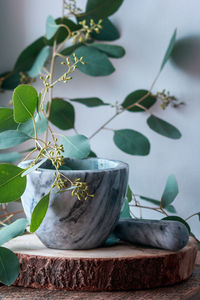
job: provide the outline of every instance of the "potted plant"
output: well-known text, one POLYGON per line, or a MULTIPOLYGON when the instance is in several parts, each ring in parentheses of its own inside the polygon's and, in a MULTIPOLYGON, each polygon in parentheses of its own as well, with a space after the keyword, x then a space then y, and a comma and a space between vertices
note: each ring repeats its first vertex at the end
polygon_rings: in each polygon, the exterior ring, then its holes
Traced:
MULTIPOLYGON (((149 90, 137 90, 129 94, 123 102, 114 106, 115 111, 114 115, 89 137, 78 134, 72 136, 62 135, 53 131, 51 127, 51 123, 60 129, 67 130, 74 127, 74 110, 71 102, 78 102, 90 107, 109 104, 98 98, 81 98, 71 99, 67 101, 53 96, 53 89, 55 85, 61 82, 66 84, 72 79, 71 75, 77 68, 83 72, 93 76, 109 75, 115 70, 107 57, 119 58, 125 54, 124 49, 118 46, 96 43, 94 39, 116 39, 117 31, 108 18, 112 14, 119 8, 123 1, 104 1, 102 6, 99 1, 87 1, 86 12, 81 13, 75 4, 63 2, 63 7, 69 9, 69 14, 76 17, 77 24, 65 17, 55 20, 49 15, 46 24, 46 37, 40 38, 21 53, 15 65, 14 70, 1 76, 1 88, 13 89, 21 80, 22 84, 16 87, 13 93, 13 108, 0 108, 1 120, 0 149, 7 149, 29 140, 33 142, 33 146, 18 167, 7 163, 0 164, 0 183, 1 203, 6 203, 17 200, 22 196, 25 211, 29 220, 20 219, 0 230, 0 245, 12 238, 23 233, 29 222, 31 232, 37 231, 41 239, 48 246, 62 249, 71 248, 86 248, 97 247, 103 243, 114 228, 119 217, 127 187, 128 173, 128 166, 122 162, 92 158, 96 155, 91 151, 89 141, 119 115, 125 111, 136 112, 142 112, 148 110, 159 98, 164 109, 168 104, 178 105, 177 99, 164 92, 151 94, 157 79, 169 58, 176 40, 176 30, 173 34, 158 73, 149 90), (58 219, 67 224, 63 230, 70 237, 66 245, 60 225, 56 231, 56 238, 51 237, 45 238, 46 233, 54 230, 58 219), (64 71, 58 78, 54 78, 54 69, 56 57, 61 57, 64 71), (44 71, 40 78, 43 83, 43 90, 39 92, 29 83, 44 71), (99 228, 100 222, 110 208, 111 213, 107 215, 104 226, 99 228), (88 222, 91 227, 87 237, 82 241, 82 237, 88 229, 88 222), (70 38, 74 43, 64 49, 65 44, 70 38), (50 55, 50 70, 46 68, 45 63, 50 55), (93 241, 89 240, 93 233, 99 232, 93 241), (79 236, 76 235, 81 225, 83 230, 79 236), (96 222, 91 226, 92 220, 98 215, 96 222), (55 221, 50 227, 48 220, 55 221), (33 160, 28 159, 35 154, 33 160), (52 53, 48 54, 51 47, 52 53), (68 208, 64 212, 63 207, 68 208), (58 215, 54 217, 57 210, 58 215)), ((142 134, 132 129, 114 130, 114 143, 121 150, 132 155, 139 155, 143 156, 149 154, 150 148, 149 140, 142 134)), ((183 220, 177 217, 168 217, 167 211, 176 212, 171 204, 178 193, 177 183, 174 176, 169 176, 161 202, 147 198, 143 199, 159 206, 153 208, 169 218, 183 220)), ((7 284, 14 282, 18 274, 19 265, 16 256, 8 249, 0 246, 0 254, 3 266, 10 272, 10 276, 6 277, 5 272, 0 273, 0 281, 7 284), (10 264, 5 262, 9 260, 10 264)), ((179 130, 172 125, 151 114, 147 120, 148 126, 156 132, 169 138, 177 139, 181 137, 179 130)), ((128 202, 142 208, 129 187, 122 215, 126 217, 131 217, 128 202)), ((13 160, 19 157, 19 153, 0 154, 2 160, 13 160)))

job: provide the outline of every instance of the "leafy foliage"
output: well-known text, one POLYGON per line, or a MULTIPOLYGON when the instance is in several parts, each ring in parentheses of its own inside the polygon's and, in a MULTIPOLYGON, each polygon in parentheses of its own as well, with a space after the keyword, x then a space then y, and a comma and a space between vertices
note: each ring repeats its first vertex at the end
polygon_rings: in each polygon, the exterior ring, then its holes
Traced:
POLYGON ((108 59, 107 55, 91 46, 82 46, 75 51, 77 57, 84 57, 84 62, 87 64, 83 65, 80 62, 78 65, 79 70, 84 73, 91 76, 105 76, 109 75, 113 73, 115 69, 111 63, 108 59))
POLYGON ((181 136, 181 134, 179 130, 175 127, 169 123, 153 115, 152 115, 147 119, 147 123, 150 128, 154 131, 166 137, 173 139, 179 139, 181 136))
POLYGON ((125 49, 123 47, 115 45, 111 45, 96 43, 94 43, 90 46, 94 47, 99 50, 103 52, 109 56, 109 57, 114 58, 120 58, 124 56, 125 54, 125 49))
POLYGON ((0 132, 13 129, 16 129, 18 125, 17 124, 14 120, 13 114, 13 110, 9 108, 0 108, 0 132))
POLYGON ((23 171, 24 170, 16 166, 9 164, 0 164, 0 192, 1 196, 0 203, 5 203, 17 200, 23 194, 26 187, 26 177, 21 177, 21 175, 23 171))
POLYGON ((127 198, 125 198, 125 199, 122 211, 120 215, 120 218, 131 218, 130 211, 129 203, 127 198))
MULTIPOLYGON (((105 41, 113 41, 117 39, 119 39, 120 35, 118 31, 118 30, 109 19, 104 19, 102 23, 102 29, 98 34, 94 32, 90 35, 96 40, 105 41)), ((96 19, 95 20, 96 22, 96 19)))
MULTIPOLYGON (((140 199, 144 200, 153 204, 159 207, 160 207, 161 202, 158 200, 157 200, 147 197, 140 195, 139 194, 140 199)), ((176 210, 173 205, 169 205, 165 207, 165 210, 172 213, 176 213, 176 210)))
POLYGON ((22 143, 30 139, 30 137, 19 131, 15 130, 6 130, 8 131, 1 132, 0 135, 0 149, 7 149, 13 147, 22 143))
POLYGON ((28 220, 23 218, 19 219, 18 219, 12 223, 3 227, 4 228, 0 229, 0 245, 2 245, 10 240, 12 240, 11 239, 23 234, 28 224, 28 220))
POLYGON ((0 162, 14 162, 19 161, 22 157, 22 155, 18 152, 14 152, 2 153, 1 151, 0 156, 0 162))
POLYGON ((30 232, 34 232, 38 229, 42 222, 46 214, 49 204, 49 200, 50 194, 48 193, 38 202, 34 209, 32 214, 30 228, 30 232))
POLYGON ((160 71, 162 71, 172 52, 176 41, 176 33, 177 31, 176 28, 170 40, 170 42, 167 49, 161 65, 160 71))
MULTIPOLYGON (((38 114, 37 114, 35 118, 35 122, 36 126, 37 134, 39 136, 43 133, 48 129, 48 121, 44 115, 40 113, 38 114)), ((19 124, 17 130, 26 135, 30 137, 34 137, 35 133, 34 132, 33 120, 31 119, 25 122, 26 123, 19 124)))
POLYGON ((48 16, 46 23, 46 38, 49 40, 54 36, 57 31, 59 27, 54 20, 54 19, 52 16, 48 16))
MULTIPOLYGON (((104 19, 113 14, 117 11, 123 2, 123 0, 108 0, 104 1, 100 0, 88 0, 87 2, 86 11, 87 12, 83 13, 83 17, 88 16, 95 18, 95 17, 104 19)), ((81 16, 82 15, 78 16, 81 17, 81 16)))
POLYGON ((109 105, 109 104, 104 102, 100 99, 96 97, 93 97, 89 98, 80 98, 70 99, 70 101, 77 102, 83 104, 88 107, 93 107, 102 106, 109 105))
POLYGON ((142 134, 136 131, 129 129, 124 129, 122 130, 116 130, 114 134, 114 142, 117 147, 124 152, 128 154, 144 156, 149 154, 150 148, 150 144, 147 138, 142 134))
POLYGON ((28 71, 28 75, 31 77, 35 77, 39 75, 40 74, 41 74, 43 67, 44 66, 47 59, 49 55, 49 49, 48 47, 44 47, 40 52, 36 58, 34 64, 33 64, 31 69, 28 71))
POLYGON ((26 72, 30 70, 33 65, 35 61, 35 60, 42 49, 45 45, 45 39, 42 37, 41 37, 35 41, 25 49, 22 52, 18 58, 15 64, 14 68, 14 72, 26 72))
POLYGON ((13 252, 6 248, 2 247, 0 247, 0 282, 9 286, 10 285, 16 280, 19 274, 19 262, 17 257, 13 252))
POLYGON ((74 128, 75 115, 74 108, 70 103, 62 99, 58 98, 54 98, 52 101, 49 120, 50 120, 52 124, 53 124, 57 127, 63 130, 67 130, 73 128, 74 128))
POLYGON ((64 148, 64 156, 66 157, 77 158, 82 159, 88 157, 88 156, 90 153, 90 144, 88 138, 83 135, 81 135, 77 134, 79 135, 69 136, 63 136, 61 140, 61 144, 63 144, 64 148))
POLYGON ((167 207, 173 202, 176 197, 178 193, 178 185, 176 179, 174 175, 170 175, 167 180, 165 188, 163 194, 161 198, 161 204, 163 208, 167 207))
POLYGON ((30 119, 34 117, 34 113, 36 109, 38 96, 36 91, 35 88, 30 85, 19 85, 14 91, 13 95, 14 113, 14 118, 17 123, 23 123, 30 119))
MULTIPOLYGON (((124 109, 126 109, 131 112, 140 112, 144 111, 144 109, 136 105, 128 109, 127 109, 130 105, 137 104, 135 103, 143 97, 145 97, 148 93, 148 91, 146 90, 136 90, 128 95, 125 99, 122 104, 121 104, 124 109)), ((152 95, 150 95, 140 102, 140 105, 146 108, 147 109, 154 105, 157 100, 156 97, 151 94, 152 95)))

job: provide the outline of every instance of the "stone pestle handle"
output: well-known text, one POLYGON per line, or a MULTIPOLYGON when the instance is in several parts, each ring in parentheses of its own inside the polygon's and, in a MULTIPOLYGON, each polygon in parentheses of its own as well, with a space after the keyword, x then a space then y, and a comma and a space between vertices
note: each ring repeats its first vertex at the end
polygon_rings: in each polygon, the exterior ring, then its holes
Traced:
POLYGON ((119 238, 124 241, 129 242, 133 244, 147 246, 151 246, 156 248, 165 249, 173 251, 177 251, 183 248, 187 244, 189 237, 189 233, 185 225, 177 221, 158 220, 128 219, 120 219, 115 228, 113 233, 119 238))

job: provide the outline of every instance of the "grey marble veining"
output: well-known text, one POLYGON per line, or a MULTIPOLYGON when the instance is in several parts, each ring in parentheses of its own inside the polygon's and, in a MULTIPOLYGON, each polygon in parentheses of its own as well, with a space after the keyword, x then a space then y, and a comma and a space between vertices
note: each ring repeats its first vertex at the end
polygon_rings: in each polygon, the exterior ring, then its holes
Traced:
POLYGON ((137 245, 150 246, 157 248, 165 249, 175 251, 179 250, 184 247, 187 243, 189 238, 189 232, 184 224, 176 221, 158 220, 143 220, 137 219, 139 220, 127 219, 121 219, 116 226, 114 230, 114 234, 120 239, 137 245))
MULTIPOLYGON (((53 189, 50 195, 50 201, 47 213, 40 227, 36 232, 40 239, 47 247, 61 249, 86 249, 99 247, 103 244, 110 233, 114 228, 119 218, 121 209, 126 193, 128 181, 128 165, 122 162, 92 158, 87 160, 66 159, 66 166, 73 170, 62 170, 63 174, 73 180, 80 177, 82 181, 88 183, 90 193, 95 195, 94 198, 90 198, 86 201, 78 199, 71 195, 71 191, 66 191, 59 194, 57 188, 53 189)), ((30 222, 32 212, 35 206, 42 197, 47 194, 54 180, 54 171, 51 166, 48 161, 35 171, 27 175, 27 186, 22 198, 22 202, 26 216, 30 222)), ((31 162, 25 162, 19 166, 24 168, 31 162)))

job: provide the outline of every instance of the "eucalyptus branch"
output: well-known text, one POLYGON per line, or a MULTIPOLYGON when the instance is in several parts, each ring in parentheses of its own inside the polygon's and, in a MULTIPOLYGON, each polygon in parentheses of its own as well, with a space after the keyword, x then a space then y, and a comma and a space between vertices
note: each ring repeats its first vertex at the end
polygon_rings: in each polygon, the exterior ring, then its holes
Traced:
POLYGON ((195 216, 199 216, 200 214, 200 212, 196 213, 195 213, 186 218, 185 221, 186 221, 195 216))

